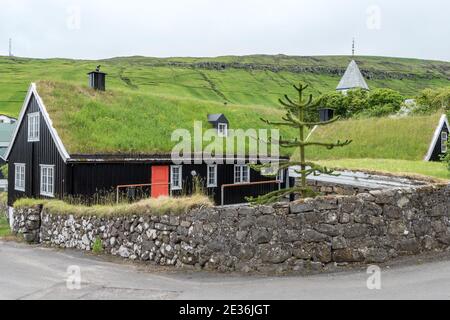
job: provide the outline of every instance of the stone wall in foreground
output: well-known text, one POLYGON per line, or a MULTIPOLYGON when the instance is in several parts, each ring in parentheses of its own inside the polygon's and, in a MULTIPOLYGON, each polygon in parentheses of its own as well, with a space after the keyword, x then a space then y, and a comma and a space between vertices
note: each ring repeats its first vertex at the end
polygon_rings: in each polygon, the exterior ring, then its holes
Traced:
MULTIPOLYGON (((410 189, 373 191, 352 196, 331 196, 270 206, 209 208, 195 210, 180 216, 135 216, 102 218, 94 217, 78 217, 49 214, 45 209, 41 212, 39 226, 40 241, 48 245, 85 250, 92 250, 95 241, 102 241, 104 252, 128 259, 146 261, 166 266, 189 267, 226 272, 230 271, 274 273, 320 271, 351 264, 383 263, 399 256, 412 255, 428 251, 441 251, 450 248, 450 186, 438 185, 410 189)), ((35 227, 36 213, 16 209, 17 233, 24 227, 35 227)))
POLYGON ((26 242, 31 243, 40 243, 41 220, 41 216, 42 206, 33 206, 35 207, 22 208, 14 210, 12 225, 12 231, 17 234, 20 234, 26 242))

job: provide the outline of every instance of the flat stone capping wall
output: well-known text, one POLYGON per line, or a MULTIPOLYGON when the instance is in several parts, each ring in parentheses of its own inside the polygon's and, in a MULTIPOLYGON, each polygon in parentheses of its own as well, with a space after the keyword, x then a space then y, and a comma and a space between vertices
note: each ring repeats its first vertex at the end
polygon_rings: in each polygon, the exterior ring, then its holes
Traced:
POLYGON ((360 194, 361 193, 366 193, 372 190, 372 189, 361 187, 355 186, 336 183, 332 183, 319 181, 309 180, 307 185, 312 188, 312 190, 319 193, 323 195, 347 195, 347 196, 360 194))
MULTIPOLYGON (((212 270, 224 272, 231 271, 273 273, 321 271, 353 264, 383 263, 400 256, 412 255, 429 251, 441 251, 450 249, 450 187, 446 185, 432 185, 423 187, 368 192, 352 196, 328 196, 285 204, 254 207, 223 207, 199 209, 177 216, 156 216, 152 215, 113 217, 77 217, 47 213, 45 208, 41 213, 39 240, 45 244, 65 248, 75 248, 83 250, 92 250, 94 243, 101 241, 105 253, 133 260, 148 261, 159 265, 212 270)), ((16 210, 16 232, 35 230, 34 219, 39 216, 36 211, 16 210)))

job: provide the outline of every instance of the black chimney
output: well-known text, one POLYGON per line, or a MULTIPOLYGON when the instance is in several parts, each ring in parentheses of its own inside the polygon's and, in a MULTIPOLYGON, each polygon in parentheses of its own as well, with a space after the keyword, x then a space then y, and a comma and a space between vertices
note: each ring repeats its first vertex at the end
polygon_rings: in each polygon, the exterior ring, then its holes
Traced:
POLYGON ((106 87, 106 76, 107 74, 100 71, 101 66, 97 66, 96 70, 89 73, 88 72, 89 80, 89 86, 94 89, 96 90, 105 91, 106 87))
POLYGON ((324 108, 323 109, 319 109, 320 121, 321 122, 326 122, 332 120, 334 117, 334 109, 324 108))

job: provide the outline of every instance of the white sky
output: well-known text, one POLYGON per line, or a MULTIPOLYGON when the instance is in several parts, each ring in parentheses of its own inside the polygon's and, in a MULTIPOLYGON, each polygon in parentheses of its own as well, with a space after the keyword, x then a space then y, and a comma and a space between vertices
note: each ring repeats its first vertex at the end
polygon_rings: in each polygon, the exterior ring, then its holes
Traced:
POLYGON ((205 56, 259 54, 320 55, 351 54, 351 40, 356 37, 358 55, 394 56, 433 59, 450 61, 450 0, 370 0, 145 0, 0 0, 0 55, 8 55, 8 38, 13 38, 13 51, 16 56, 37 57, 100 58, 135 55, 154 56, 205 56))

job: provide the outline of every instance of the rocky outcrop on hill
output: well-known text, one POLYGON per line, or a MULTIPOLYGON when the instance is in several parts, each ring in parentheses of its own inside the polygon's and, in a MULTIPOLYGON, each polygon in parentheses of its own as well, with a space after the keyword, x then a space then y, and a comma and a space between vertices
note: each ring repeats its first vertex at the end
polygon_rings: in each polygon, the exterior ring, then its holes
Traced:
MULTIPOLYGON (((306 66, 287 65, 287 66, 272 64, 265 64, 245 63, 233 62, 229 63, 221 62, 213 62, 209 61, 189 63, 185 62, 179 62, 170 61, 166 62, 159 62, 151 65, 154 66, 166 66, 182 68, 187 68, 213 70, 239 69, 248 71, 257 70, 276 72, 281 72, 283 71, 295 73, 303 73, 322 74, 334 76, 342 76, 345 72, 346 68, 334 67, 306 66)), ((422 74, 399 72, 388 72, 377 70, 360 69, 365 78, 371 80, 376 80, 395 79, 399 80, 406 79, 441 79, 444 77, 431 73, 422 74)), ((446 78, 450 80, 450 76, 446 78)))

